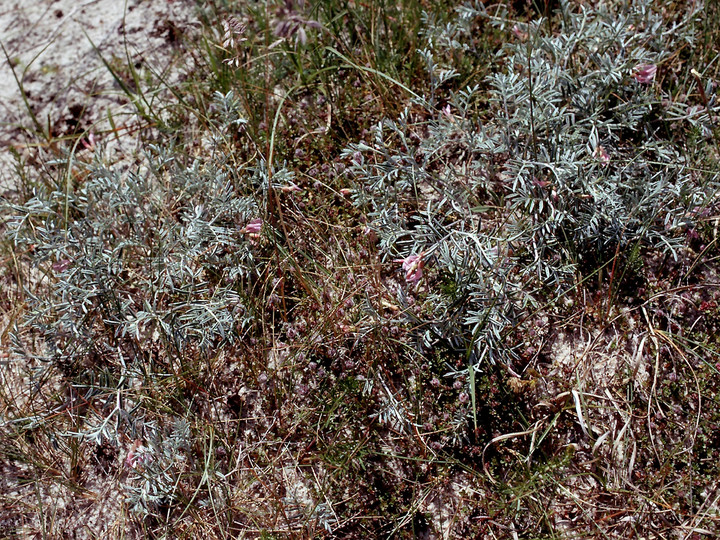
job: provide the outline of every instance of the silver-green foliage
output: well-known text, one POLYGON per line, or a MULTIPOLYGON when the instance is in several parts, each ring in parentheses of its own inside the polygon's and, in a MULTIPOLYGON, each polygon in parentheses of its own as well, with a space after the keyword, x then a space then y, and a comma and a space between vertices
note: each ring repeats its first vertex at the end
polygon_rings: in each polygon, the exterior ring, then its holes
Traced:
POLYGON ((133 447, 132 454, 127 457, 125 465, 130 471, 127 482, 123 486, 127 502, 131 511, 143 515, 156 515, 159 505, 172 503, 175 499, 183 473, 187 471, 190 450, 191 432, 189 424, 185 420, 177 419, 171 428, 161 430, 152 423, 146 423, 144 427, 146 438, 145 445, 133 447))
POLYGON ((503 28, 513 25, 502 13, 488 13, 481 3, 467 4, 459 12, 457 22, 443 26, 428 17, 427 48, 423 52, 430 76, 430 93, 417 99, 395 120, 387 119, 376 126, 372 139, 349 146, 344 155, 352 162, 348 172, 356 184, 354 202, 367 213, 387 260, 421 253, 432 269, 424 317, 409 317, 427 347, 444 339, 476 361, 509 357, 502 334, 535 297, 532 291, 541 288, 561 291, 571 284, 579 263, 590 252, 598 265, 622 248, 643 245, 675 254, 692 214, 707 204, 717 189, 717 177, 697 174, 686 149, 668 137, 667 103, 672 100, 659 81, 638 76, 643 67, 660 65, 694 37, 695 10, 676 22, 664 20, 655 2, 640 0, 594 9, 563 1, 558 18, 516 25, 510 42, 503 46, 487 80, 490 110, 478 111, 479 84, 448 92, 447 83, 457 76, 449 51, 472 52, 471 21, 479 17, 503 28))
POLYGON ((220 343, 236 340, 253 319, 246 301, 246 289, 258 271, 253 240, 242 228, 261 212, 262 192, 251 172, 236 169, 222 157, 184 165, 176 161, 171 148, 149 147, 145 167, 134 171, 106 166, 98 159, 91 163, 73 162, 73 174, 86 179, 74 186, 64 178, 55 185, 35 187, 34 194, 25 204, 12 206, 7 234, 11 235, 18 251, 29 252, 41 278, 36 297, 29 293, 30 307, 24 325, 42 339, 49 357, 68 363, 87 360, 93 354, 100 354, 106 360, 124 352, 126 359, 145 358, 156 343, 164 359, 181 359, 191 351, 207 352, 220 343))

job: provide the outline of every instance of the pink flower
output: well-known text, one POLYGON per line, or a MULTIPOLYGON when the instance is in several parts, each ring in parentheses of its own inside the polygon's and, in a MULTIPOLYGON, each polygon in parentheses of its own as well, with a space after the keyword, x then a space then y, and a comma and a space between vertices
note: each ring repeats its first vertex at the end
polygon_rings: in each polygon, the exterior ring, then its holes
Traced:
POLYGON ((635 67, 633 76, 638 83, 645 84, 650 84, 654 81, 657 70, 657 66, 654 64, 640 64, 635 67))
POLYGON ((254 218, 250 222, 240 231, 253 237, 258 237, 261 231, 263 220, 260 218, 254 218))
POLYGON ((523 41, 528 38, 528 34, 521 29, 518 25, 514 25, 511 31, 518 38, 523 41))
POLYGON ((422 258, 425 253, 420 253, 419 255, 415 254, 410 255, 404 259, 397 259, 393 262, 402 263, 402 267, 405 272, 405 278, 408 283, 417 284, 422 277, 423 273, 422 270, 424 266, 424 262, 422 258))
POLYGON ((593 157, 597 159, 604 165, 610 164, 610 156, 604 148, 603 146, 598 146, 593 153, 593 157))
POLYGON ((52 264, 52 269, 56 272, 60 273, 63 272, 69 268, 72 262, 70 259, 62 259, 52 264))
POLYGON ((280 188, 282 192, 287 193, 298 192, 302 191, 300 187, 293 183, 288 184, 290 185, 284 186, 280 188))
POLYGON ((94 135, 91 131, 87 136, 87 137, 81 140, 82 145, 87 149, 91 151, 94 151, 96 147, 96 143, 94 135))
POLYGON ((129 451, 125 460, 125 466, 129 468, 136 469, 143 468, 153 461, 152 455, 150 450, 144 446, 140 440, 135 440, 129 451))

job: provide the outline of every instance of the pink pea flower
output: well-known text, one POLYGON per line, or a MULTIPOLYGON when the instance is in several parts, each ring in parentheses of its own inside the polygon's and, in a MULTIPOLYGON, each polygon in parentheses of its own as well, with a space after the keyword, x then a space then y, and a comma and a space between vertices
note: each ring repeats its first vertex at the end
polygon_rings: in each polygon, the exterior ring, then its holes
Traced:
POLYGON ((597 159, 604 165, 608 165, 610 162, 610 156, 604 148, 603 146, 598 146, 593 153, 593 157, 597 159))
POLYGON ((516 37, 522 41, 523 41, 528 38, 528 33, 524 31, 523 31, 521 27, 517 25, 514 25, 511 31, 516 37))
POLYGON ((295 184, 291 182, 288 186, 283 186, 280 188, 282 192, 286 193, 299 192, 303 190, 300 187, 295 184))
POLYGON ((635 67, 633 76, 638 83, 645 84, 650 84, 654 81, 657 70, 657 66, 654 64, 640 64, 635 67))
POLYGON ((135 440, 129 451, 125 460, 125 466, 134 469, 140 469, 152 462, 153 458, 150 450, 142 444, 141 440, 135 440))
POLYGON ((423 257, 424 253, 412 254, 404 259, 397 259, 393 262, 402 263, 402 267, 405 272, 405 278, 408 283, 417 284, 422 277, 424 264, 423 257))
POLYGON ((96 143, 94 135, 91 131, 87 137, 81 140, 82 145, 87 149, 91 151, 95 151, 96 147, 96 143))
POLYGON ((254 218, 242 229, 241 233, 242 232, 251 236, 251 237, 255 237, 259 236, 262 226, 263 220, 260 218, 254 218))
POLYGON ((63 272, 69 268, 72 262, 70 259, 62 259, 52 264, 52 268, 54 271, 59 273, 63 272))
POLYGON ((250 221, 241 231, 249 236, 250 241, 252 244, 256 244, 260 238, 260 234, 263 222, 262 218, 255 218, 250 221))

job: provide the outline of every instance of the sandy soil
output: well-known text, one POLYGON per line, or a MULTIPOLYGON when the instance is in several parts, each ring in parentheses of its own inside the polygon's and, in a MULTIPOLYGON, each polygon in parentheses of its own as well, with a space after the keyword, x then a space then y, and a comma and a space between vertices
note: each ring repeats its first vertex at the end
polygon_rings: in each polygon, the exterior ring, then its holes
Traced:
POLYGON ((32 110, 39 124, 55 138, 76 134, 85 130, 107 131, 109 111, 116 126, 129 127, 123 123, 123 115, 131 110, 127 96, 104 63, 103 59, 120 72, 128 73, 128 57, 138 73, 178 73, 171 65, 174 57, 172 53, 181 33, 193 31, 195 13, 193 0, 0 0, 0 42, 5 50, 0 63, 0 193, 12 188, 14 180, 12 148, 25 158, 28 154, 28 132, 39 132, 27 107, 32 110), (16 77, 20 80, 27 99, 26 105, 16 77))

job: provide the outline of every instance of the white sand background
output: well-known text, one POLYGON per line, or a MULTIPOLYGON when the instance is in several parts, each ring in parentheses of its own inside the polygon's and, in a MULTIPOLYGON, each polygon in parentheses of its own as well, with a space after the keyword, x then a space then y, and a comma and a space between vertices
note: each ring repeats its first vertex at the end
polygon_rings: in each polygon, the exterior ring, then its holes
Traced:
POLYGON ((0 0, 0 41, 10 60, 0 50, 0 195, 16 187, 15 161, 10 152, 13 147, 23 157, 29 156, 28 145, 38 141, 26 131, 37 131, 10 65, 22 82, 28 102, 44 131, 49 128, 56 138, 89 129, 101 131, 108 128, 108 112, 122 124, 123 115, 129 117, 132 107, 125 93, 104 64, 101 56, 112 65, 127 66, 129 60, 141 74, 150 69, 157 73, 177 73, 171 64, 177 56, 172 54, 180 33, 191 32, 195 24, 195 1, 186 0, 0 0))

